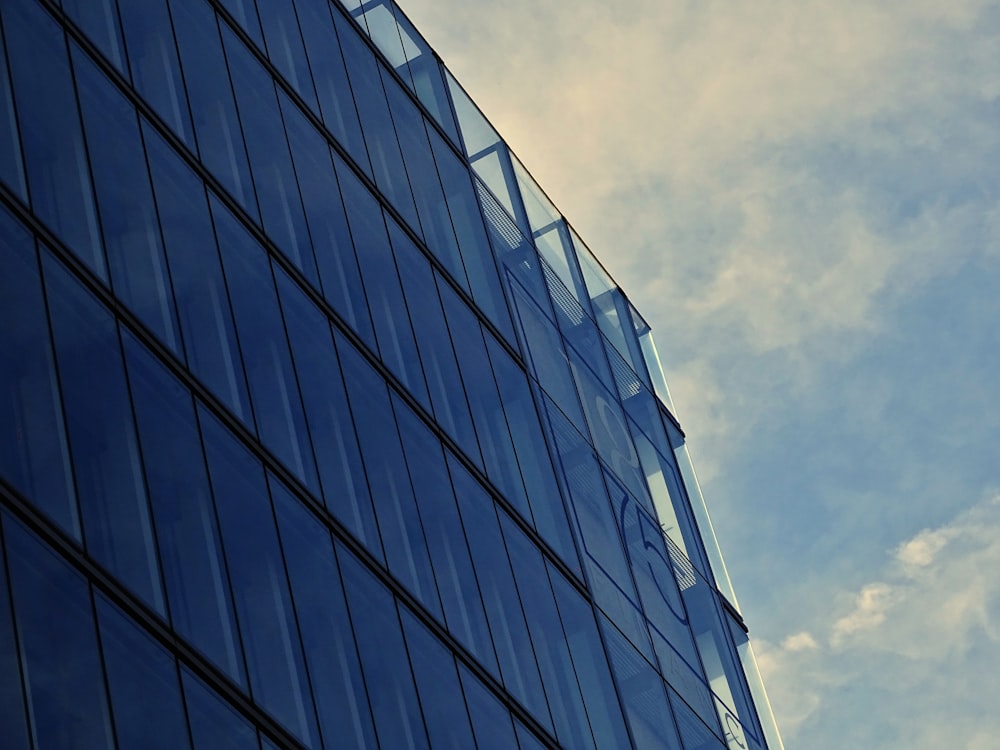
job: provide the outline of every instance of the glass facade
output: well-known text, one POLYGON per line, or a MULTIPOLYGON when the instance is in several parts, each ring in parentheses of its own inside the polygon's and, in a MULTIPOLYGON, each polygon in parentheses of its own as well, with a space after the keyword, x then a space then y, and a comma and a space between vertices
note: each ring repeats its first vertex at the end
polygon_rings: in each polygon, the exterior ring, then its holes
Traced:
POLYGON ((106 748, 642 748, 778 750, 781 746, 646 323, 392 0, 0 0, 0 735, 11 750, 94 750, 106 748))

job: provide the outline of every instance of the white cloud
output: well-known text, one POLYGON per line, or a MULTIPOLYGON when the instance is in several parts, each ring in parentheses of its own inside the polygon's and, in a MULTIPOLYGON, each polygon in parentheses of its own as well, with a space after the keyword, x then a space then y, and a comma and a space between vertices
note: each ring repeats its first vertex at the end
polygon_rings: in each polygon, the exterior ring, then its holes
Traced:
POLYGON ((759 660, 780 727, 791 741, 807 736, 835 747, 843 746, 816 727, 829 727, 837 716, 846 717, 854 710, 859 690, 867 695, 867 709, 879 718, 869 727, 866 747, 876 747, 874 737, 882 738, 878 747, 934 748, 939 747, 988 747, 984 739, 1000 731, 1000 719, 993 710, 994 693, 985 687, 998 683, 1000 631, 995 623, 1000 604, 1000 494, 994 494, 938 528, 923 530, 891 551, 878 581, 864 585, 850 600, 845 613, 812 612, 813 630, 793 633, 779 645, 758 646, 759 660), (822 632, 824 616, 832 621, 824 635, 813 635, 822 632), (916 709, 933 706, 924 714, 916 709), (941 737, 951 737, 942 746, 941 737))

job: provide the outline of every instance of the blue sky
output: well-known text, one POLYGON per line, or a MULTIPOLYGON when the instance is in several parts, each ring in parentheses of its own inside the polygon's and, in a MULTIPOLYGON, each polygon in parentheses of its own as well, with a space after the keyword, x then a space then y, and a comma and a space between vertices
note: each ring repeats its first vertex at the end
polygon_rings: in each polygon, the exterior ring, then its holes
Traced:
POLYGON ((594 0, 399 0, 403 8, 652 325, 787 748, 995 749, 1000 726, 1000 405, 1000 2, 971 0, 884 2, 841 0, 639 0, 626 4, 594 0))

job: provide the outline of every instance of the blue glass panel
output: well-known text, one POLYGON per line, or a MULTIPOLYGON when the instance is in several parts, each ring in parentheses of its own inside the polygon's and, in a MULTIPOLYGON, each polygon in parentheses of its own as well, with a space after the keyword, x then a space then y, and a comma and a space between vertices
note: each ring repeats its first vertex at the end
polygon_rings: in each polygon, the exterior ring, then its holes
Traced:
POLYGON ((116 325, 112 315, 95 300, 64 267, 45 252, 43 265, 58 367, 61 379, 70 445, 82 513, 85 543, 90 553, 160 613, 165 612, 152 527, 116 325))
POLYGON ((0 6, 7 43, 13 90, 17 105, 31 201, 34 211, 93 271, 106 280, 106 271, 92 189, 63 33, 53 19, 33 0, 11 0, 0 6))
POLYGON ((294 4, 286 0, 256 0, 270 60, 283 76, 313 109, 317 110, 316 97, 294 4))
POLYGON ((143 130, 168 261, 175 292, 178 313, 189 366, 197 377, 241 419, 252 424, 245 376, 242 367, 232 314, 224 281, 204 185, 152 128, 144 126, 143 130))
POLYGON ((284 492, 275 495, 278 522, 293 596, 297 608, 307 664, 310 670, 312 685, 326 747, 373 749, 377 747, 368 699, 329 532, 296 500, 284 492))
POLYGON ((546 746, 532 733, 522 724, 515 722, 515 727, 518 743, 520 750, 546 750, 546 746))
POLYGON ((3 555, 0 555, 0 735, 12 750, 30 750, 19 651, 15 635, 11 609, 7 575, 3 555))
POLYGON ((73 45, 72 54, 84 124, 112 284, 116 295, 130 308, 173 350, 180 351, 172 294, 137 115, 134 108, 80 49, 73 45))
POLYGON ((546 564, 539 550, 505 514, 500 514, 503 532, 534 647, 537 660, 551 709, 558 739, 563 746, 577 748, 594 748, 594 741, 570 652, 566 633, 563 628, 548 577, 542 574, 546 564))
POLYGON ((246 681, 226 569, 191 394, 133 336, 125 335, 123 340, 130 385, 156 530, 171 620, 177 632, 210 658, 236 682, 245 686, 246 681))
POLYGON ((465 750, 475 745, 468 715, 463 698, 454 656, 437 638, 406 609, 401 609, 403 629, 418 691, 422 711, 431 747, 435 749, 465 750))
MULTIPOLYGON (((504 543, 493 500, 476 480, 453 458, 449 456, 449 466, 462 517, 501 669, 502 680, 507 689, 531 711, 541 723, 551 728, 552 723, 535 652, 506 548, 504 543)), ((524 601, 525 607, 532 602, 524 601)))
POLYGON ((392 412, 385 381, 354 351, 347 352, 345 346, 341 351, 345 379, 374 502, 389 569, 434 613, 441 617, 441 607, 430 561, 427 543, 406 467, 396 423, 392 412))
POLYGON ((1 31, 0 32, 0 181, 9 187, 23 200, 27 201, 28 197, 18 129, 10 85, 6 54, 1 31))
POLYGON ((626 485, 632 495, 643 500, 644 507, 652 509, 647 486, 639 464, 639 459, 622 411, 616 397, 603 386, 583 359, 573 348, 569 346, 570 367, 577 384, 590 432, 599 455, 626 485))
POLYGON ((595 740, 598 748, 621 748, 630 746, 628 733, 595 620, 594 611, 563 576, 549 564, 549 578, 556 597, 559 612, 595 740))
POLYGON ((389 222, 389 228, 391 241, 414 327, 435 416, 444 429, 457 441, 467 455, 481 465, 482 461, 465 390, 463 386, 453 345, 447 327, 441 302, 436 290, 437 274, 416 246, 395 222, 389 222))
POLYGON ((118 0, 132 77, 133 85, 153 109, 190 148, 195 149, 194 133, 168 8, 166 0, 118 0))
POLYGON ((468 288, 468 282, 440 180, 426 132, 424 119, 416 105, 397 82, 384 69, 380 69, 382 80, 409 178, 411 183, 424 239, 430 249, 462 287, 468 288))
POLYGON ((55 520, 69 533, 79 540, 80 532, 61 405, 34 244, 30 234, 4 209, 0 209, 0 312, 0 351, 5 352, 0 362, 0 457, 0 475, 55 520))
POLYGON ((199 409, 210 473, 244 646, 252 693, 259 704, 271 713, 307 745, 316 744, 318 735, 295 616, 292 606, 272 509, 260 463, 211 415, 199 409))
POLYGON ((373 169, 375 183, 413 228, 420 228, 417 213, 407 175, 380 78, 377 63, 373 53, 341 13, 333 12, 333 17, 337 26, 351 85, 357 105, 364 137, 373 169))
POLYGON ((328 302, 366 342, 373 350, 377 346, 358 265, 336 176, 329 146, 325 140, 287 96, 279 91, 279 97, 295 168, 315 254, 322 289, 328 302))
POLYGON ((556 480, 553 466, 525 374, 492 335, 485 335, 493 372, 497 383, 521 474, 537 530, 573 568, 579 569, 579 563, 560 491, 556 480))
POLYGON ((632 578, 631 567, 625 553, 616 518, 604 486, 601 468, 591 448, 556 407, 548 403, 547 411, 562 465, 568 484, 571 512, 579 537, 581 552, 591 590, 598 605, 650 660, 654 660, 650 639, 632 578))
POLYGON ((264 250, 227 209, 212 197, 212 206, 227 280, 259 434, 266 445, 308 486, 318 492, 318 478, 305 424, 305 418, 268 258, 264 250))
POLYGON ((386 228, 386 220, 392 223, 391 217, 383 218, 383 212, 374 197, 349 170, 340 170, 341 185, 346 209, 377 337, 382 360, 404 383, 413 394, 429 409, 430 403, 410 320, 386 228))
POLYGON ((511 280, 510 285, 526 359, 530 364, 534 375, 542 387, 581 433, 587 429, 575 384, 571 374, 562 340, 555 325, 526 291, 519 281, 511 280))
POLYGON ((454 291, 442 284, 439 289, 457 355, 485 465, 486 473, 525 518, 532 518, 511 438, 479 323, 470 310, 454 291))
MULTIPOLYGON (((328 0, 295 0, 301 23, 301 28, 319 99, 321 113, 327 128, 344 147, 356 163, 371 177, 372 171, 365 144, 336 29, 331 14, 338 15, 330 6, 328 0)), ((356 34, 352 29, 347 28, 345 33, 356 34)))
POLYGON ((473 725, 475 734, 476 747, 480 750, 507 750, 518 746, 511 714, 487 688, 463 666, 460 668, 461 680, 473 725))
POLYGON ((218 695, 186 669, 182 669, 182 680, 194 750, 259 750, 256 730, 227 703, 218 695))
POLYGON ((338 546, 338 554, 350 611, 366 681, 379 687, 370 694, 371 705, 380 746, 397 750, 413 750, 430 747, 420 717, 420 710, 394 600, 389 591, 368 572, 354 556, 338 546))
POLYGON ((220 0, 221 5, 225 7, 243 29, 247 31, 253 40, 261 50, 265 50, 261 26, 254 0, 220 0))
POLYGON ((402 76, 409 86, 412 79, 413 90, 456 145, 461 145, 443 75, 443 68, 438 62, 433 52, 421 36, 393 3, 393 13, 407 58, 409 77, 402 76))
POLYGON ((122 37, 115 0, 59 0, 66 13, 82 30, 108 60, 120 71, 127 75, 123 52, 122 37))
POLYGON ((279 248, 314 284, 318 283, 317 270, 298 186, 292 166, 290 153, 277 103, 274 84, 270 76, 227 25, 223 30, 223 39, 255 184, 264 229, 279 248))
POLYGON ((420 419, 398 399, 394 397, 394 407, 404 445, 407 464, 427 540, 428 548, 444 610, 444 622, 455 637, 466 646, 492 673, 497 674, 497 663, 480 593, 455 499, 449 479, 441 444, 420 419))
POLYGON ((602 628, 615 678, 625 709, 636 747, 643 748, 662 748, 672 750, 680 750, 680 745, 661 678, 647 661, 641 657, 619 631, 605 621, 602 628))
POLYGON ((260 219, 242 133, 214 13, 205 0, 171 0, 172 15, 199 148, 204 163, 243 207, 255 218, 260 219))
POLYGON ((468 168, 437 133, 428 129, 438 170, 444 187, 448 207, 454 227, 472 294, 487 316, 510 342, 515 342, 512 324, 494 258, 468 168))
POLYGON ((178 750, 190 747, 177 669, 174 658, 102 596, 96 596, 96 606, 105 667, 107 675, 118 750, 178 750))
POLYGON ((277 281, 295 365, 302 391, 306 417, 317 462, 323 495, 329 510, 357 536, 375 555, 383 558, 379 536, 360 452, 328 321, 322 313, 284 273, 277 273, 277 281))
POLYGON ((90 598, 85 581, 17 522, 5 515, 4 526, 16 628, 21 650, 35 750, 112 750, 113 740, 90 598), (58 616, 53 616, 53 603, 58 603, 58 616))

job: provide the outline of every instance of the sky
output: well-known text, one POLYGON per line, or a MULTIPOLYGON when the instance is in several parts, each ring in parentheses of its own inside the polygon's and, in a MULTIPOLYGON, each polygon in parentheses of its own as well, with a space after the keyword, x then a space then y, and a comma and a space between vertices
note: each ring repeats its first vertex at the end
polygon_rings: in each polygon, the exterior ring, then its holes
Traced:
POLYGON ((992 749, 1000 746, 1000 326, 1000 0, 635 0, 625 4, 598 0, 399 0, 402 7, 651 325, 787 749, 992 749))

